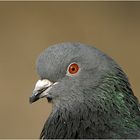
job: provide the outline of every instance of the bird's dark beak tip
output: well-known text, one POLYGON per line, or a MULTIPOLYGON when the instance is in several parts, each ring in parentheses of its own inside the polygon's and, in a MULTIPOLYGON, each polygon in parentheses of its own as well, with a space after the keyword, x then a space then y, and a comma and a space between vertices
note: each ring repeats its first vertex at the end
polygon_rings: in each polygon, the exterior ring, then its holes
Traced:
POLYGON ((31 104, 38 100, 39 98, 34 97, 36 96, 33 96, 29 97, 29 103, 31 104))
POLYGON ((29 97, 29 103, 32 104, 34 102, 32 98, 33 97, 29 97))
POLYGON ((41 92, 36 91, 35 93, 34 90, 32 96, 29 97, 29 102, 30 104, 40 99, 40 96, 41 92))

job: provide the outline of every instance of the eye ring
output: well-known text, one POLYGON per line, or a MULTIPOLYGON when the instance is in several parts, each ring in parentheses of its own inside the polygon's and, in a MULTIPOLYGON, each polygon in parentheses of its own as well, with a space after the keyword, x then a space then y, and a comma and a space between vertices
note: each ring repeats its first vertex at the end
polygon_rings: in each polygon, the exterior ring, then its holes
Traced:
POLYGON ((79 65, 76 63, 75 62, 71 63, 68 67, 67 72, 72 75, 76 74, 77 72, 78 74, 79 69, 79 65))

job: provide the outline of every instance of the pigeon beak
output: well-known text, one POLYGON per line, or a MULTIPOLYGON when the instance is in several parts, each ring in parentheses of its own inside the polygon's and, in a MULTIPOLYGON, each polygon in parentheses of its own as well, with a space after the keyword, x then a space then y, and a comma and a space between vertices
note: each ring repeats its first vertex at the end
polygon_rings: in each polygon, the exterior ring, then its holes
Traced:
POLYGON ((52 85, 53 85, 53 83, 46 79, 42 79, 44 80, 38 80, 33 91, 32 95, 29 99, 29 102, 32 103, 36 101, 41 98, 45 97, 46 96, 48 91, 50 90, 52 85))

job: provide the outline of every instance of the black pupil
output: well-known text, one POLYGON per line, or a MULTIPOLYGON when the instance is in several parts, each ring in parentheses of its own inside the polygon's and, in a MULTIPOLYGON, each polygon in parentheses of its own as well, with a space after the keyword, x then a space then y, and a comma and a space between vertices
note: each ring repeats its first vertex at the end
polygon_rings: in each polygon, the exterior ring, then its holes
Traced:
POLYGON ((73 66, 72 71, 75 71, 75 68, 73 66))

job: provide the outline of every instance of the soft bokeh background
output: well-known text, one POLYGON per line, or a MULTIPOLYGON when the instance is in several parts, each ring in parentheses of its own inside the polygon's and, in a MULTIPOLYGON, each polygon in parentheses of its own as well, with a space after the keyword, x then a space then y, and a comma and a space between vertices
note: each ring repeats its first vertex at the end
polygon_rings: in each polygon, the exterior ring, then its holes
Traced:
POLYGON ((71 41, 77 41, 83 43, 94 45, 115 59, 122 67, 127 74, 132 85, 135 95, 140 98, 140 2, 0 2, 0 138, 38 138, 43 125, 51 110, 51 105, 47 103, 47 99, 43 99, 31 105, 29 104, 28 99, 32 92, 35 83, 39 77, 37 76, 35 68, 35 61, 40 52, 50 45, 57 43, 71 41))

